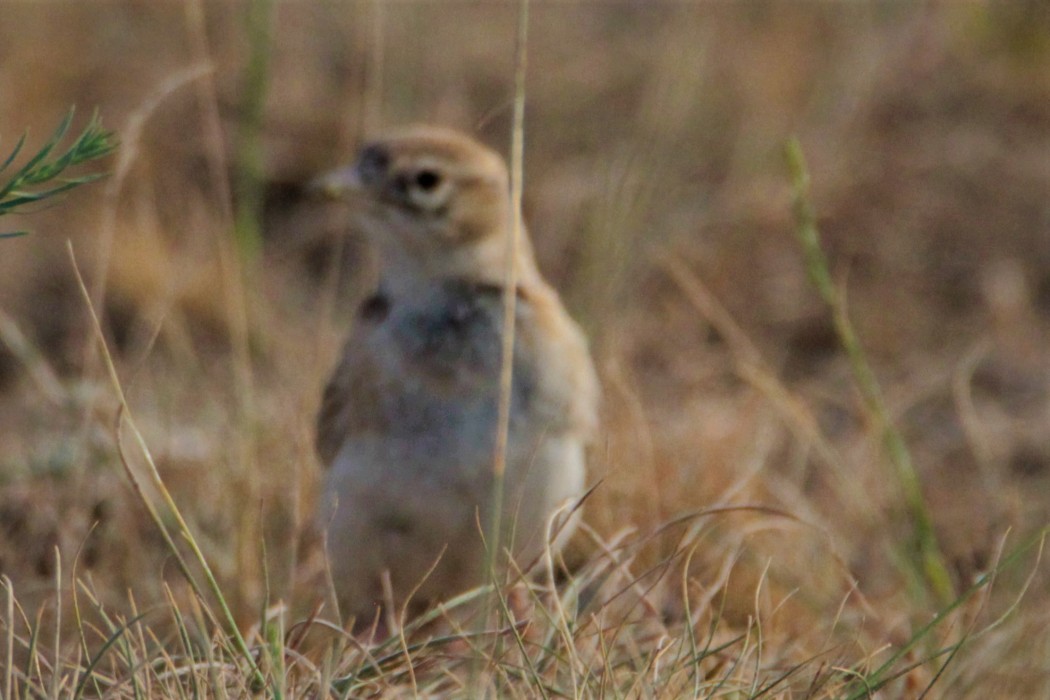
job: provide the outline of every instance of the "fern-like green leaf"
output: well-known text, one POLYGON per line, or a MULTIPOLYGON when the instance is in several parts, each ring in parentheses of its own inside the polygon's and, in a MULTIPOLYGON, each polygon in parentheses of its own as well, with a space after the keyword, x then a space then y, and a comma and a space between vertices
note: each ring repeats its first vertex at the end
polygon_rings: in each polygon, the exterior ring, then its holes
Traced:
MULTIPOLYGON (((96 113, 82 132, 65 151, 55 158, 54 154, 71 127, 75 111, 72 107, 48 140, 37 152, 0 186, 0 216, 12 213, 17 209, 61 194, 81 185, 89 183, 103 177, 103 172, 71 177, 62 177, 66 170, 90 161, 102 158, 114 152, 117 143, 112 132, 103 129, 96 113)), ((13 150, 0 165, 0 172, 5 171, 15 160, 24 147, 26 136, 22 135, 13 150)), ((24 235, 25 231, 0 234, 0 239, 24 235)))

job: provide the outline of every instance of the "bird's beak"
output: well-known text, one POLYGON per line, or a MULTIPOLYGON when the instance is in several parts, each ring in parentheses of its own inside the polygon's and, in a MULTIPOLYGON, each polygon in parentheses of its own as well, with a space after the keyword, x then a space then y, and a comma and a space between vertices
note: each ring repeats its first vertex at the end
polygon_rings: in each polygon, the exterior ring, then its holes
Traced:
POLYGON ((330 171, 312 180, 308 186, 308 192, 317 197, 332 200, 342 200, 363 190, 364 184, 358 166, 354 165, 349 166, 330 171))

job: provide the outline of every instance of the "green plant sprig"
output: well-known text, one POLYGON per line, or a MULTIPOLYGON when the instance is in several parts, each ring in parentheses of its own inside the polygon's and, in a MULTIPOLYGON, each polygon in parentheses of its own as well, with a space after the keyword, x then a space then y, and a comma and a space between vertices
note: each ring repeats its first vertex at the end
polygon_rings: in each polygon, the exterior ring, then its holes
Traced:
MULTIPOLYGON (((117 144, 113 133, 103 128, 96 112, 85 129, 62 154, 52 158, 52 154, 66 135, 72 123, 75 109, 71 108, 51 137, 40 150, 14 173, 0 188, 0 216, 11 213, 25 205, 35 203, 104 177, 106 173, 93 173, 72 177, 60 177, 69 168, 104 157, 115 151, 117 144)), ((27 135, 23 134, 10 154, 0 165, 0 174, 9 168, 25 145, 27 135)), ((25 235, 28 231, 0 232, 0 239, 25 235)))
POLYGON ((807 271, 814 286, 830 310, 839 341, 847 355, 856 385, 866 408, 875 421, 886 455, 895 468, 911 521, 916 558, 910 557, 920 579, 925 581, 941 603, 950 603, 956 599, 955 588, 936 535, 917 472, 903 438, 891 419, 880 387, 847 313, 843 295, 833 282, 826 256, 822 248, 814 210, 809 195, 810 180, 801 145, 796 137, 785 144, 785 155, 791 179, 796 236, 804 253, 807 271))

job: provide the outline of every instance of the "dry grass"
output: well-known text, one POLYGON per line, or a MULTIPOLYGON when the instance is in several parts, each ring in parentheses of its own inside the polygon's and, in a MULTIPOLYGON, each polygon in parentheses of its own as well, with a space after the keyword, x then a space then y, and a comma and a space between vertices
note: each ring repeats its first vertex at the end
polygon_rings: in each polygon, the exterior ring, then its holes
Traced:
POLYGON ((510 147, 516 4, 279 3, 262 140, 266 182, 263 250, 254 260, 235 251, 229 178, 239 81, 250 51, 234 5, 190 3, 10 4, 0 25, 0 135, 41 140, 70 103, 99 112, 123 142, 112 179, 10 228, 33 228, 32 236, 0 241, 0 686, 3 697, 381 696, 640 697, 1043 697, 1050 691, 1047 580, 1039 555, 1050 508, 1050 231, 1050 52, 1040 3, 895 4, 701 3, 532 4, 525 128, 525 211, 541 262, 592 336, 605 390, 603 442, 594 450, 584 529, 560 562, 500 592, 489 607, 469 595, 386 641, 355 639, 329 620, 323 562, 310 521, 317 478, 311 425, 320 389, 346 326, 350 301, 367 281, 367 255, 331 213, 299 199, 296 184, 348 155, 362 132, 378 123, 444 121, 510 147), (796 241, 782 144, 797 133, 810 163, 814 207, 834 285, 878 383, 884 417, 870 411, 796 241), (954 594, 946 605, 909 563, 915 516, 883 447, 886 418, 896 427, 912 461, 954 594), (213 572, 216 590, 193 591, 143 503, 152 501, 194 580, 203 575, 183 532, 190 533, 213 572), (122 410, 66 252, 70 238, 127 403, 122 410), (147 478, 137 493, 124 472, 149 476, 129 415, 185 522, 182 526, 147 478))

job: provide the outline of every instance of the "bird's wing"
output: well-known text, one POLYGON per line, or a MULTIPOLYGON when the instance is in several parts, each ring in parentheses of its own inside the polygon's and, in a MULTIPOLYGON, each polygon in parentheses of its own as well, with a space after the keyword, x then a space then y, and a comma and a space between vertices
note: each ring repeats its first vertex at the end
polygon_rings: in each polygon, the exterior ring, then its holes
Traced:
POLYGON ((363 349, 360 329, 354 329, 345 345, 338 364, 324 390, 317 419, 316 448, 323 464, 327 467, 332 463, 346 438, 351 434, 372 428, 381 428, 382 417, 378 412, 380 389, 375 380, 377 375, 373 361, 363 349))
POLYGON ((555 291, 544 284, 533 284, 525 290, 527 302, 532 308, 531 323, 522 327, 519 342, 532 347, 520 349, 532 356, 537 368, 538 393, 537 400, 542 404, 535 407, 545 421, 549 430, 576 434, 587 444, 594 439, 597 431, 600 386, 585 335, 568 314, 555 291))

